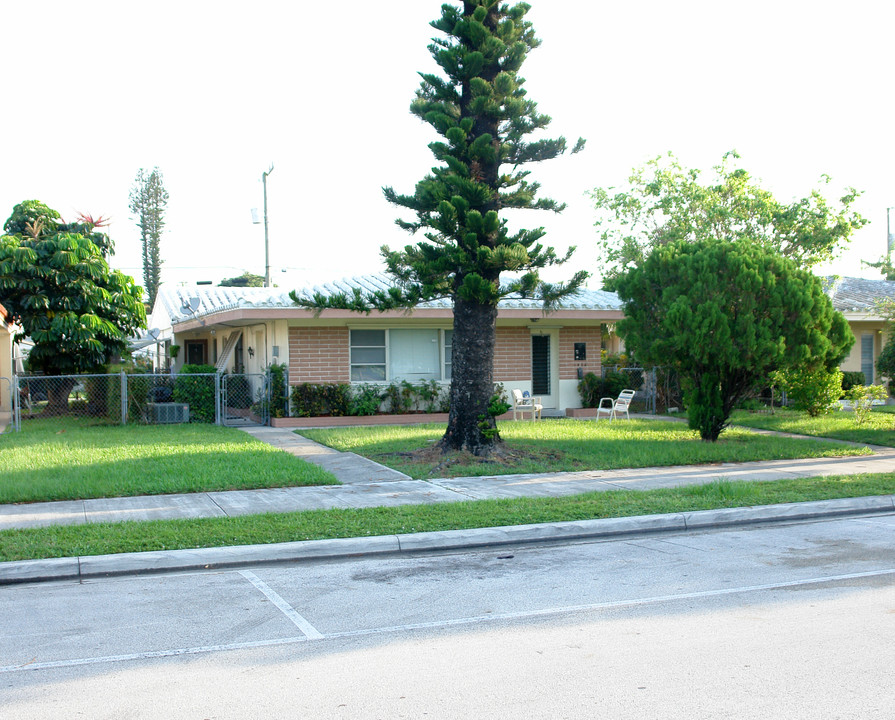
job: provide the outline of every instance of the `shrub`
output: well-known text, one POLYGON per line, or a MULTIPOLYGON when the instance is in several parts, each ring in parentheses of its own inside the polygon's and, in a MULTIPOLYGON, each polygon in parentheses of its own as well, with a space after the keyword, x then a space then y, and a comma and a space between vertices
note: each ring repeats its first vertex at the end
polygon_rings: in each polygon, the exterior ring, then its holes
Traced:
POLYGON ((889 385, 890 391, 893 390, 893 385, 892 380, 895 379, 895 344, 892 337, 889 337, 882 350, 876 362, 876 367, 879 373, 889 379, 889 385))
POLYGON ((349 414, 353 416, 364 416, 373 415, 379 412, 383 397, 383 392, 381 387, 376 385, 358 385, 352 387, 352 393, 349 408, 349 414))
POLYGON ((842 372, 837 369, 832 371, 821 368, 813 371, 795 370, 789 370, 775 374, 779 385, 785 389, 789 398, 796 409, 806 411, 812 418, 830 412, 838 406, 834 405, 842 394, 842 372))
POLYGON ((190 422, 197 422, 214 423, 216 419, 215 400, 215 367, 210 365, 185 364, 175 379, 173 393, 173 398, 175 402, 188 404, 190 408, 190 422))
POLYGON ((277 418, 286 416, 287 409, 286 364, 271 363, 266 370, 269 378, 270 410, 270 415, 277 418))
POLYGON ((867 419, 872 409, 872 404, 873 400, 882 400, 886 398, 888 393, 885 387, 878 385, 873 385, 869 386, 855 386, 850 389, 846 396, 853 404, 856 424, 863 424, 867 419))
POLYGON ((389 402, 389 412, 393 414, 403 414, 411 411, 413 404, 414 392, 413 385, 409 382, 405 380, 399 383, 395 382, 390 383, 384 390, 384 398, 389 402))
POLYGON ((629 380, 628 376, 622 373, 614 372, 609 372, 602 379, 593 373, 587 373, 578 384, 578 388, 583 407, 593 408, 599 406, 600 398, 606 397, 617 398, 620 392, 627 387, 629 380))
POLYGON ((309 382, 293 386, 291 395, 293 415, 300 417, 312 417, 325 415, 334 416, 343 416, 348 414, 350 408, 351 386, 346 383, 335 384, 331 383, 314 384, 309 382))
POLYGON ((866 381, 864 373, 859 371, 847 371, 842 373, 842 392, 844 397, 854 386, 864 386, 866 381))

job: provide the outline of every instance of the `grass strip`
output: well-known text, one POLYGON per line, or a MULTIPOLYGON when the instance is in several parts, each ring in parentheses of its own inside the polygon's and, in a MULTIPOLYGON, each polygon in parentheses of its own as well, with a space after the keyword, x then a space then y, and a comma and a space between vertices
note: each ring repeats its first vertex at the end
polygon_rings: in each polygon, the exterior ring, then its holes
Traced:
POLYGON ((765 413, 751 413, 744 411, 737 411, 732 414, 731 421, 737 425, 770 430, 885 446, 895 447, 895 418, 892 413, 895 409, 887 406, 882 406, 874 409, 863 424, 856 424, 854 412, 840 411, 816 417, 810 417, 807 413, 786 409, 776 409, 773 415, 765 413))
POLYGON ((508 499, 364 509, 337 509, 238 517, 115 523, 0 531, 0 560, 4 561, 117 553, 273 543, 349 537, 359 537, 641 515, 892 494, 895 490, 895 473, 754 482, 724 481, 678 488, 643 491, 625 490, 589 493, 571 497, 508 499))
POLYGON ((302 429, 299 434, 341 451, 351 451, 403 472, 416 479, 585 470, 590 470, 821 457, 871 454, 869 449, 827 441, 759 435, 743 428, 729 428, 716 443, 703 442, 696 431, 690 430, 685 423, 656 420, 591 421, 567 419, 546 419, 538 422, 500 422, 499 429, 507 448, 515 453, 510 462, 500 458, 484 459, 467 456, 446 464, 437 460, 420 462, 408 457, 409 453, 432 445, 443 435, 445 426, 441 424, 405 426, 351 427, 327 429, 302 429))
POLYGON ((41 426, 32 421, 27 431, 0 435, 0 503, 11 503, 276 487, 339 484, 332 474, 233 428, 197 424, 179 425, 82 427, 55 423, 41 426))

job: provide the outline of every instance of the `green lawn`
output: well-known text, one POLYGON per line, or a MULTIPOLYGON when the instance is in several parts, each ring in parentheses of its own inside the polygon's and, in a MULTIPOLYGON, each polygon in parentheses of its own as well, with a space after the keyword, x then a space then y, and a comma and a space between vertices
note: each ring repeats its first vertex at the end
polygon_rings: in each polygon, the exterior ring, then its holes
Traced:
POLYGON ((0 561, 267 543, 488 527, 701 510, 849 497, 889 495, 895 492, 895 474, 871 475, 782 480, 771 482, 716 482, 707 485, 648 491, 608 491, 561 498, 528 498, 365 509, 341 509, 236 517, 51 527, 0 531, 0 561))
POLYGON ((717 443, 705 443, 683 423, 657 420, 589 421, 566 419, 546 419, 538 422, 499 422, 500 433, 511 451, 520 451, 529 456, 510 461, 483 461, 472 457, 446 466, 435 460, 428 462, 413 462, 406 454, 433 444, 444 433, 444 425, 389 426, 302 430, 300 434, 334 448, 361 454, 416 478, 449 477, 641 467, 868 454, 868 449, 836 443, 759 435, 743 429, 726 430, 717 443))
POLYGON ((54 422, 42 425, 31 420, 22 432, 0 434, 0 503, 8 503, 289 486, 338 484, 333 475, 235 429, 208 425, 115 426, 80 428, 75 424, 54 422))
POLYGON ((854 412, 837 411, 830 414, 813 418, 802 412, 786 409, 776 409, 773 415, 765 413, 751 413, 744 411, 736 411, 732 416, 731 421, 736 424, 756 428, 831 438, 842 440, 895 447, 895 407, 880 406, 872 412, 865 423, 861 425, 856 424, 854 412))

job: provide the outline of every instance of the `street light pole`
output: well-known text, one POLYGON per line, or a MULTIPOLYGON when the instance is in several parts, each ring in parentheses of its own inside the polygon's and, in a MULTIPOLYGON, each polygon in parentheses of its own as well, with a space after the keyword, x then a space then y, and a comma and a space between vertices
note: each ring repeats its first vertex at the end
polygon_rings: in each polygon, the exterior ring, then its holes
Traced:
POLYGON ((263 190, 264 233, 265 243, 265 274, 264 287, 269 288, 271 285, 270 273, 269 250, 268 223, 267 196, 267 178, 274 170, 273 162, 268 170, 262 174, 263 190))

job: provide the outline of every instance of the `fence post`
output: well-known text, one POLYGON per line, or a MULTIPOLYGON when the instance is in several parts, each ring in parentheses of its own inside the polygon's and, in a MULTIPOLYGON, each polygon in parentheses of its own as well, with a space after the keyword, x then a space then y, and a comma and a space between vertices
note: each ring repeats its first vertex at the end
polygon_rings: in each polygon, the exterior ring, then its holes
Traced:
POLYGON ((221 385, 221 372, 216 372, 214 377, 215 379, 215 425, 222 425, 222 408, 221 385))
POLYGON ((13 373, 11 390, 12 394, 13 425, 17 433, 21 430, 21 417, 20 402, 19 379, 17 375, 13 373))
POLYGON ((121 419, 121 425, 125 425, 127 420, 127 405, 128 401, 127 394, 127 377, 125 372, 121 369, 120 374, 121 419))

